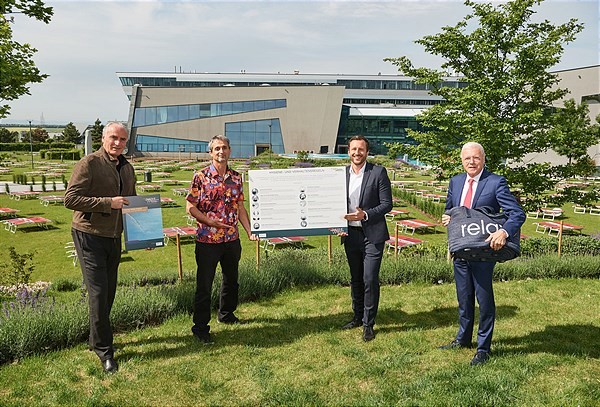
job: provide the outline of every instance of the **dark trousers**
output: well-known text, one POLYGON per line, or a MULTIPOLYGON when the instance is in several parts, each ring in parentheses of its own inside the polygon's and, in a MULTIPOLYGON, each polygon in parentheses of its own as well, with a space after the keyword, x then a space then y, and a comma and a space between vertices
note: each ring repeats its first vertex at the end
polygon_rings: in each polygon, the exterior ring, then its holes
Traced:
POLYGON ((490 350, 495 320, 495 313, 496 309, 492 284, 493 272, 496 262, 473 262, 460 259, 455 259, 454 264, 454 274, 457 294, 459 315, 459 329, 456 340, 464 344, 470 343, 472 338, 475 314, 475 298, 479 305, 479 324, 477 338, 477 351, 489 352, 490 350))
POLYGON ((81 267, 84 281, 88 294, 90 332, 89 339, 89 345, 102 361, 114 357, 113 340, 113 333, 110 321, 110 314, 116 292, 118 268, 121 257, 121 238, 110 238, 93 235, 72 229, 72 235, 75 247, 81 267))
POLYGON ((384 242, 376 244, 370 242, 366 237, 362 229, 349 227, 348 234, 344 241, 345 250, 350 270, 351 278, 351 289, 352 305, 354 313, 354 319, 362 321, 364 326, 374 326, 379 303, 380 289, 379 272, 385 244, 384 242))
POLYGON ((211 296, 213 283, 217 266, 220 262, 222 273, 222 282, 220 290, 220 298, 218 316, 219 321, 226 321, 232 318, 238 304, 238 267, 241 256, 241 245, 239 239, 233 241, 215 244, 196 242, 195 252, 197 265, 196 288, 193 319, 194 325, 192 329, 195 333, 210 332, 209 322, 211 318, 211 296))

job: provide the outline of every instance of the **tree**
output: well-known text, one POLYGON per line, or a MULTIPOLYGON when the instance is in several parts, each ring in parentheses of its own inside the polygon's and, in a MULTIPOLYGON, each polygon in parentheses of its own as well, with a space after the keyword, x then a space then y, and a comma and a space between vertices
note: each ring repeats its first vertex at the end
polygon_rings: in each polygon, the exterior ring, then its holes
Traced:
MULTIPOLYGON (((486 150, 486 163, 489 170, 505 175, 511 185, 520 185, 528 208, 541 205, 543 193, 554 186, 557 181, 572 174, 572 165, 553 165, 546 163, 523 162, 528 153, 543 153, 556 146, 550 134, 557 120, 553 115, 552 105, 569 92, 560 88, 558 76, 548 71, 559 62, 564 50, 564 44, 571 42, 584 27, 574 19, 558 26, 546 21, 534 23, 529 20, 534 13, 533 6, 540 4, 542 0, 514 0, 495 6, 468 0, 464 3, 473 11, 454 26, 443 27, 442 32, 416 40, 428 53, 443 57, 442 69, 415 68, 407 57, 391 58, 386 59, 419 83, 428 85, 432 93, 443 97, 445 101, 427 110, 418 117, 426 131, 409 130, 409 135, 420 144, 413 146, 391 145, 391 154, 406 153, 436 167, 440 177, 446 178, 461 171, 459 147, 466 141, 480 142, 486 150), (466 85, 457 87, 441 86, 448 72, 455 72, 466 85)), ((581 147, 590 146, 591 139, 574 135, 581 147)), ((584 159, 576 164, 582 167, 584 159)))
POLYGON ((1 129, 0 127, 0 142, 5 143, 12 143, 17 142, 17 137, 18 133, 13 131, 14 132, 12 132, 6 128, 2 127, 1 129))
MULTIPOLYGON (((553 125, 549 131, 550 140, 553 150, 563 156, 567 157, 569 165, 589 159, 587 152, 589 146, 596 144, 600 141, 600 127, 598 124, 592 125, 589 116, 589 107, 584 103, 577 105, 573 99, 565 100, 564 108, 560 109, 553 116, 553 125)), ((596 120, 600 123, 600 115, 596 120)))
POLYGON ((91 133, 92 142, 93 144, 97 143, 100 144, 101 142, 102 133, 104 128, 104 124, 103 126, 99 118, 95 121, 93 128, 92 128, 90 133, 91 133))
POLYGON ((63 130, 61 139, 65 142, 71 142, 75 144, 80 144, 82 139, 81 135, 77 129, 72 122, 69 122, 65 127, 63 130))
POLYGON ((49 138, 49 134, 48 134, 47 130, 38 127, 38 128, 33 129, 32 132, 31 139, 32 137, 32 142, 36 143, 43 142, 47 142, 49 138))
MULTIPOLYGON (((29 44, 22 44, 13 40, 13 34, 10 24, 14 22, 14 13, 21 13, 45 23, 49 22, 53 13, 52 7, 46 7, 41 0, 1 0, 0 6, 0 103, 17 99, 24 94, 29 94, 29 84, 42 82, 48 75, 42 74, 36 66, 32 57, 38 51, 29 44)), ((10 109, 9 104, 0 104, 0 118, 7 117, 10 109)))

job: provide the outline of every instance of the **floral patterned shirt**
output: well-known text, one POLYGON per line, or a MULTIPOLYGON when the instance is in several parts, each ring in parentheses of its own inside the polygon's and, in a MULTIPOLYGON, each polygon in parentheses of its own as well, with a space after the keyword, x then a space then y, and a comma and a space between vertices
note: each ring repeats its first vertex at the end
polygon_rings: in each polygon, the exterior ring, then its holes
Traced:
POLYGON ((186 200, 193 204, 210 219, 217 219, 229 225, 229 228, 213 228, 198 222, 196 241, 204 243, 222 243, 237 240, 239 236, 238 227, 238 206, 243 204, 244 199, 242 178, 240 174, 228 167, 224 176, 220 176, 213 164, 195 173, 186 200))

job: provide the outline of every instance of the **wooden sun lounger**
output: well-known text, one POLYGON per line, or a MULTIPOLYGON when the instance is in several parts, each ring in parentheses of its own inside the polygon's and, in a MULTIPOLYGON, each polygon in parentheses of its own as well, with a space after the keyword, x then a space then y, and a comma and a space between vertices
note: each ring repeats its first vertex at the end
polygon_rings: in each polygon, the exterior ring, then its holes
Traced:
POLYGON ((401 220, 396 223, 402 227, 404 232, 408 232, 408 230, 411 230, 411 235, 414 235, 415 231, 418 230, 425 231, 431 228, 435 234, 436 232, 436 228, 438 225, 434 223, 419 220, 415 219, 409 220, 401 220))
POLYGON ((289 237, 277 237, 266 239, 264 241, 264 247, 265 251, 274 250, 277 245, 285 244, 292 245, 299 248, 303 248, 303 243, 305 240, 305 238, 301 236, 293 236, 289 237))
POLYGON ((396 236, 392 236, 386 241, 387 251, 389 253, 393 251, 397 248, 399 249, 409 246, 416 245, 424 243, 424 241, 420 239, 412 237, 401 235, 396 236))
POLYGON ((399 217, 408 216, 409 212, 410 211, 402 210, 392 210, 386 214, 385 215, 386 220, 388 221, 392 221, 397 217, 399 217))
POLYGON ((196 228, 189 226, 181 226, 179 227, 164 228, 163 231, 165 246, 167 245, 170 239, 176 237, 178 234, 181 238, 190 237, 196 237, 196 228))
POLYGON ((48 229, 48 223, 52 222, 51 220, 41 217, 30 217, 24 218, 16 218, 4 220, 3 223, 5 223, 5 229, 12 233, 16 233, 17 228, 28 225, 33 225, 39 227, 43 229, 48 229))
POLYGON ((186 196, 188 192, 188 189, 186 188, 174 188, 172 191, 174 195, 179 196, 186 196))
MULTIPOLYGON (((560 222, 545 221, 543 222, 538 222, 534 223, 536 226, 536 232, 544 234, 548 230, 548 235, 552 236, 554 232, 558 236, 560 229, 560 222)), ((563 223, 563 232, 569 232, 576 231, 580 233, 583 228, 583 226, 574 225, 566 223, 563 223)))
POLYGON ((13 192, 9 193, 9 197, 12 199, 16 200, 27 199, 35 199, 39 197, 40 196, 40 192, 32 191, 24 191, 20 192, 13 192))
POLYGON ((561 217, 563 214, 563 210, 560 208, 542 208, 541 211, 543 220, 544 219, 549 219, 553 220, 557 217, 561 217))
POLYGON ((64 201, 64 196, 57 196, 54 195, 50 196, 42 196, 38 199, 40 199, 40 204, 44 205, 45 206, 49 206, 50 204, 54 204, 63 203, 64 201))
POLYGON ((162 189, 161 185, 151 184, 147 184, 143 185, 139 185, 138 188, 144 193, 149 191, 152 192, 159 191, 162 189))
POLYGON ((166 207, 172 207, 177 206, 177 202, 173 199, 168 197, 161 197, 160 200, 161 202, 161 206, 166 207))
POLYGON ((0 208, 0 218, 8 218, 15 217, 19 210, 5 207, 6 208, 0 208))

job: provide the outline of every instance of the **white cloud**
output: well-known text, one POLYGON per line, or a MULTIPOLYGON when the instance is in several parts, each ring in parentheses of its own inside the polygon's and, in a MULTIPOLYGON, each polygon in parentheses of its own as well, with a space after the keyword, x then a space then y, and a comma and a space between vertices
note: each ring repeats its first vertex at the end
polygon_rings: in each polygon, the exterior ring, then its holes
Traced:
MULTIPOLYGON (((42 113, 47 121, 93 121, 98 117, 103 121, 126 118, 129 105, 114 72, 121 71, 171 71, 180 67, 186 71, 209 72, 291 72, 296 69, 309 73, 396 73, 392 64, 383 62, 383 58, 407 55, 418 66, 437 66, 440 62, 413 43, 416 39, 438 32, 442 26, 456 24, 470 10, 460 1, 405 0, 401 1, 242 1, 230 2, 208 1, 48 1, 55 9, 54 17, 48 25, 17 15, 14 23, 15 37, 38 48, 35 60, 42 71, 51 75, 45 82, 31 86, 32 96, 26 96, 12 104, 11 120, 38 120, 42 113)), ((571 1, 547 0, 539 9, 538 17, 561 23, 573 17, 586 23, 586 29, 573 44, 569 44, 559 69, 598 64, 598 0, 571 1)))

